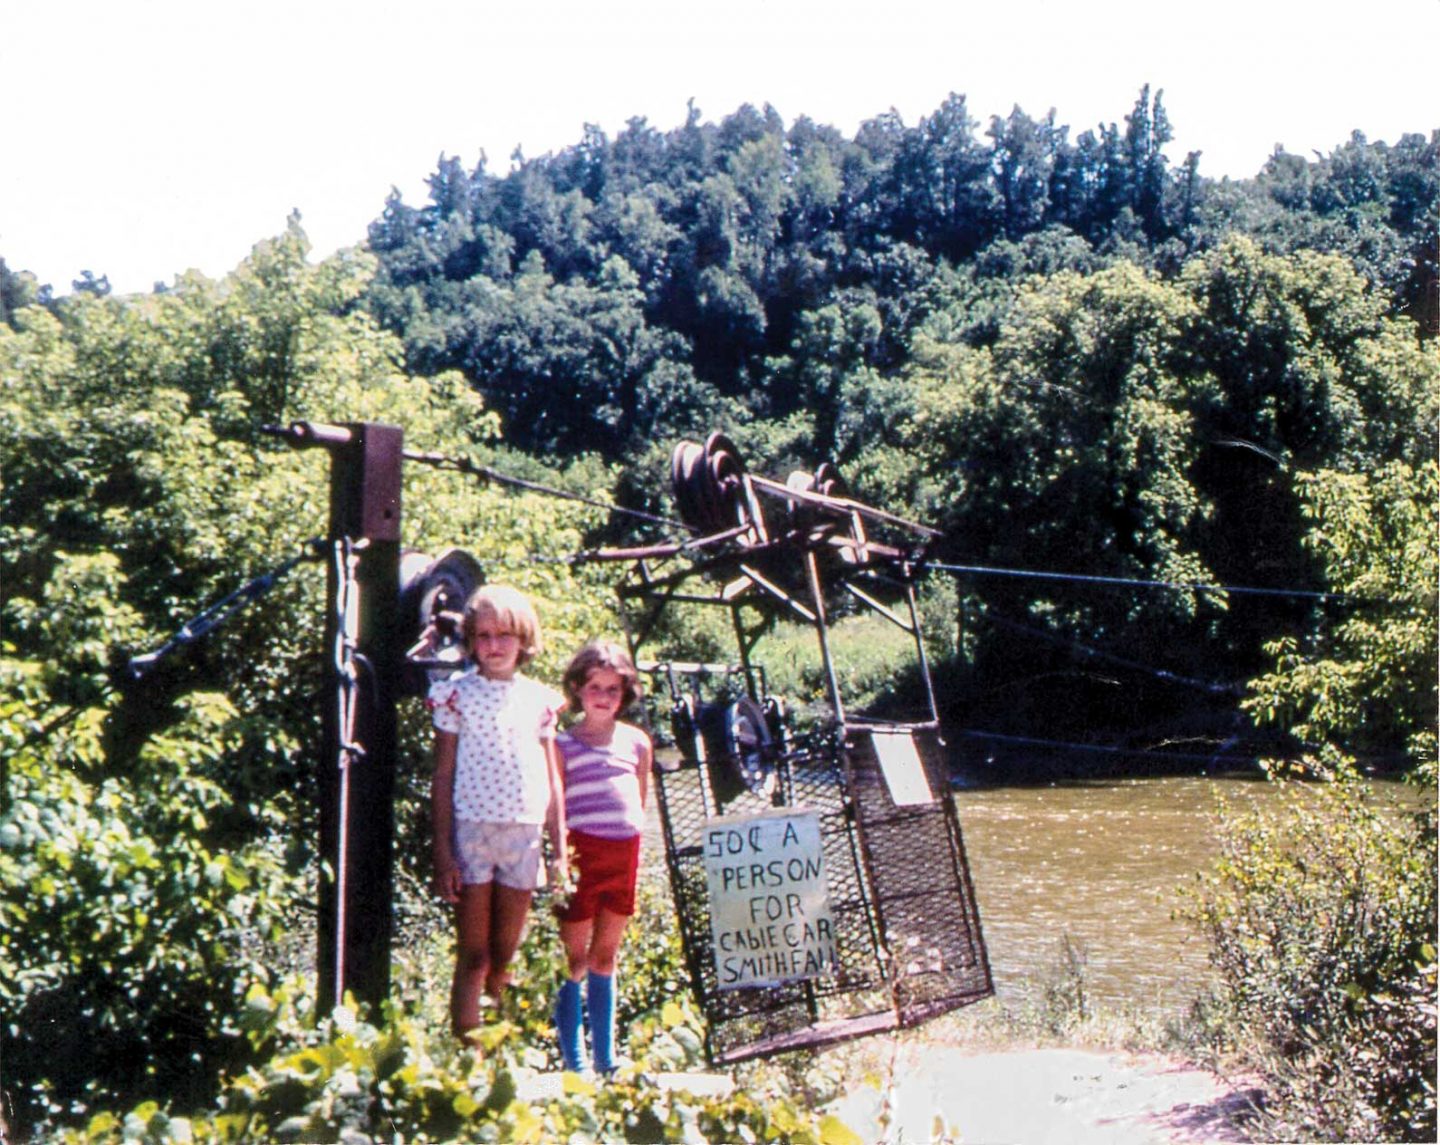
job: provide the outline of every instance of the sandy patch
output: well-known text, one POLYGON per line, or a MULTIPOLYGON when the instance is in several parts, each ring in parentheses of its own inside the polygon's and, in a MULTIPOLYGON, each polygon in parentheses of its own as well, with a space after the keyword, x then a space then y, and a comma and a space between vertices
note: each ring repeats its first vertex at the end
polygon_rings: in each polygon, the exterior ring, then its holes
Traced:
POLYGON ((1246 1107, 1246 1096, 1211 1074, 1166 1057, 1060 1049, 975 1053, 934 1045, 910 1045, 900 1050, 889 1093, 863 1086, 840 1102, 833 1110, 866 1141, 911 1145, 959 1142, 969 1145, 1172 1145, 1243 1140, 1228 1118, 1246 1107))

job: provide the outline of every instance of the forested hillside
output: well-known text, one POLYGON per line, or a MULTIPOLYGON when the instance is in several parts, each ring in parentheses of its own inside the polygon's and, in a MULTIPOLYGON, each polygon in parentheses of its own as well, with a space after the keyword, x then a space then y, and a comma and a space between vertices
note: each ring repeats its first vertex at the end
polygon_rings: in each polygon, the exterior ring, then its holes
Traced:
POLYGON ((1343 256, 1382 299, 1385 313, 1417 315, 1427 276, 1435 272, 1434 216, 1440 197, 1440 143, 1412 134, 1391 147, 1356 136, 1319 161, 1278 153, 1252 181, 1215 183, 1203 177, 1199 153, 1174 169, 1163 152, 1172 134, 1161 100, 1145 89, 1124 121, 1070 138, 1053 113, 1038 121, 1018 109, 982 130, 958 95, 909 128, 894 113, 866 122, 852 141, 803 117, 787 129, 777 112, 744 107, 714 124, 693 109, 687 123, 665 133, 638 119, 612 140, 596 129, 559 154, 516 160, 505 175, 444 158, 430 180, 430 203, 415 207, 393 197, 368 236, 381 265, 368 302, 381 321, 404 336, 410 368, 424 374, 455 366, 473 377, 523 448, 570 450, 583 446, 620 458, 646 441, 734 411, 773 422, 819 408, 789 435, 808 454, 829 455, 838 445, 832 412, 846 383, 895 372, 909 359, 916 330, 938 314, 971 346, 992 344, 1007 294, 1029 277, 1130 263, 1168 279, 1236 233, 1252 238, 1267 254, 1326 253, 1343 256))
MULTIPOLYGON (((1208 180, 1200 153, 1175 163, 1164 153, 1172 134, 1161 96, 1144 88, 1123 120, 1078 133, 1018 109, 982 128, 957 94, 913 126, 882 114, 847 139, 831 127, 746 106, 712 123, 695 110, 668 132, 636 119, 613 139, 593 127, 574 146, 530 160, 517 153, 503 175, 442 156, 423 205, 392 196, 367 236, 374 270, 359 268, 356 294, 313 297, 321 312, 364 313, 397 337, 404 371, 414 378, 463 377, 497 422, 506 460, 532 476, 583 461, 615 467, 596 493, 651 512, 668 510, 668 455, 677 441, 725 429, 753 468, 779 476, 830 461, 862 497, 943 528, 931 559, 956 571, 956 640, 941 664, 948 715, 962 728, 1134 748, 1116 764, 1144 766, 1148 745, 1171 739, 1202 755, 1223 742, 1242 756, 1263 746, 1234 707, 1245 681, 1267 665, 1266 642, 1303 633, 1317 639, 1342 613, 1309 549, 1296 475, 1320 470, 1362 475, 1394 463, 1423 468, 1436 454, 1437 217, 1440 213, 1440 131, 1372 144, 1358 133, 1323 157, 1278 153, 1249 181, 1208 180), (1240 586, 1254 593, 1197 592, 1192 585, 1240 586)), ((268 333, 259 374, 236 381, 252 404, 221 436, 249 439, 295 389, 293 348, 307 318, 268 333)), ((66 301, 0 263, 0 317, 13 324, 26 302, 47 303, 64 328, 92 323, 85 301, 107 299, 108 283, 89 272, 66 301)), ((209 364, 233 372, 252 369, 230 337, 209 364)), ((12 466, 15 505, 37 502, 12 466)), ((12 575, 5 592, 30 599, 36 589, 12 575)))
MULTIPOLYGON (((777 474, 831 460, 865 497, 943 526, 939 560, 974 566, 1318 593, 1325 588, 1306 552, 1293 472, 1327 467, 1359 473, 1393 460, 1422 465, 1435 453, 1434 351, 1440 134, 1372 144, 1358 135, 1316 160, 1278 152, 1252 181, 1209 181, 1197 153, 1174 166, 1164 153, 1172 132, 1160 97, 1144 89, 1124 121, 1078 134, 1017 109, 981 129, 958 94, 912 127, 891 114, 866 122, 852 140, 825 126, 746 106, 713 124, 693 109, 685 124, 664 133, 638 119, 612 140, 596 129, 561 153, 514 161, 505 175, 444 158, 430 180, 430 203, 413 207, 394 196, 369 233, 380 267, 366 300, 379 321, 402 336, 412 371, 462 370, 501 418, 509 444, 553 458, 591 449, 626 466, 620 495, 658 509, 672 443, 723 426, 760 470, 777 474)), ((989 685, 948 690, 961 723, 1014 733, 1045 725, 1062 741, 1105 723, 1153 740, 1189 729, 1200 752, 1270 640, 1318 616, 1304 597, 1094 589, 992 576, 961 580, 970 645, 960 667, 989 685), (996 711, 973 710, 981 694, 1004 695, 996 711)))

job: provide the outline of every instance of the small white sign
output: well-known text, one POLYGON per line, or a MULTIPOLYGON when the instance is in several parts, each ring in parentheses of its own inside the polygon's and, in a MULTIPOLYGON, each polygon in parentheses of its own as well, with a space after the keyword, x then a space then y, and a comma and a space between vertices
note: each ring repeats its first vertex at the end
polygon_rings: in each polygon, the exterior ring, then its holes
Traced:
POLYGON ((904 806, 935 803, 935 798, 911 733, 877 730, 872 733, 872 741, 885 781, 893 802, 898 806, 904 806))
POLYGON ((706 825, 703 839, 715 964, 719 989, 774 985, 833 973, 838 961, 834 925, 831 915, 818 816, 813 812, 782 812, 757 816, 714 819, 706 825))

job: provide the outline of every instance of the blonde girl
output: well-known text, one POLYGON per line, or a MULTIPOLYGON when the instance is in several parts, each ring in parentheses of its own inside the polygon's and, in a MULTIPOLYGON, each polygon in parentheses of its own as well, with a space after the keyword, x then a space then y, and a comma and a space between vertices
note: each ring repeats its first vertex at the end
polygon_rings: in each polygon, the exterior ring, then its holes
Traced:
POLYGON ((548 832, 559 871, 567 869, 563 792, 555 744, 556 720, 564 698, 556 691, 524 676, 520 670, 542 649, 540 625, 533 605, 520 591, 506 586, 484 586, 471 595, 464 613, 463 634, 474 669, 432 686, 428 700, 434 726, 434 769, 431 785, 434 879, 436 893, 456 907, 457 954, 450 1001, 452 1027, 457 1037, 472 1042, 479 1027, 482 992, 498 1004, 510 979, 509 966, 521 941, 534 890, 542 883, 542 828, 548 832))

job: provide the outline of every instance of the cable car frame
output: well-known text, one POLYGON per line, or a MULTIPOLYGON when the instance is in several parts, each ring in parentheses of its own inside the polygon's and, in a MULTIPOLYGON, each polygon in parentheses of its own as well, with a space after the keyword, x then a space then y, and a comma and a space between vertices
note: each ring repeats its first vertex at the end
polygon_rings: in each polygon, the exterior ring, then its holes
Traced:
POLYGON ((732 442, 717 432, 703 443, 681 442, 672 453, 672 490, 680 516, 696 535, 687 542, 589 554, 631 566, 617 586, 621 615, 637 666, 652 679, 647 698, 654 727, 670 726, 680 760, 657 769, 655 785, 669 873, 692 990, 707 1019, 707 1054, 716 1065, 825 1045, 917 1024, 991 995, 993 986, 955 802, 952 798, 916 595, 926 550, 937 531, 853 500, 833 464, 778 482, 747 472, 732 442), (723 825, 752 823, 793 812, 815 817, 833 941, 826 967, 753 986, 722 981, 705 852, 705 838, 723 825), (913 720, 880 719, 848 711, 831 647, 831 615, 846 596, 911 635, 926 708, 913 720), (830 711, 801 736, 793 732, 783 699, 770 694, 763 666, 752 661, 758 639, 782 616, 815 629, 830 711), (738 656, 725 663, 677 662, 643 655, 666 609, 682 604, 729 610, 738 656))

